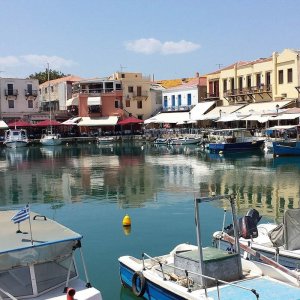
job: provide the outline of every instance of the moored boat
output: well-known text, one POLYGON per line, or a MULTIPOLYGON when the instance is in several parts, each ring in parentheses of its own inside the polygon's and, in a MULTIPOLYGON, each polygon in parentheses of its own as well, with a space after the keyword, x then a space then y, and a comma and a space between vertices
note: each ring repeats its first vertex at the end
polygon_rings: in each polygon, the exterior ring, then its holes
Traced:
POLYGON ((102 144, 108 144, 112 143, 116 141, 115 137, 97 137, 96 139, 97 143, 102 144))
POLYGON ((201 138, 191 137, 181 137, 179 138, 174 138, 170 139, 169 144, 172 145, 188 145, 196 144, 200 143, 202 139, 201 138))
POLYGON ((300 141, 292 142, 286 141, 284 142, 273 142, 273 155, 276 156, 300 156, 300 141))
POLYGON ((167 138, 156 138, 153 143, 156 144, 161 144, 165 145, 169 143, 169 139, 167 138))
POLYGON ((51 129, 50 131, 42 135, 41 140, 40 138, 40 143, 45 146, 52 146, 61 145, 62 141, 60 134, 53 133, 51 129))
POLYGON ((29 144, 29 141, 27 135, 27 131, 24 129, 9 129, 5 131, 4 144, 5 145, 8 147, 12 148, 25 147, 29 144))
POLYGON ((102 300, 100 291, 92 287, 88 279, 87 271, 85 266, 81 244, 82 236, 60 224, 43 216, 30 212, 28 206, 18 212, 14 211, 0 211, 0 225, 2 229, 0 233, 1 240, 0 253, 0 298, 11 299, 33 299, 42 300, 51 299, 56 300, 73 299, 74 294, 76 299, 91 300, 102 300), (75 262, 75 252, 80 252, 82 260, 82 264, 86 277, 86 281, 80 280, 75 262))
POLYGON ((229 254, 220 249, 208 247, 202 248, 199 214, 199 203, 224 199, 230 200, 233 211, 234 232, 238 232, 234 206, 234 198, 227 196, 215 196, 195 199, 195 210, 198 246, 182 244, 175 247, 171 252, 161 256, 153 257, 143 252, 141 259, 130 256, 123 256, 119 258, 120 270, 120 276, 122 284, 131 289, 135 295, 147 299, 187 299, 194 300, 198 299, 207 300, 220 299, 224 300, 241 299, 255 299, 268 300, 273 298, 294 300, 298 299, 300 291, 298 274, 287 269, 276 263, 272 265, 244 259, 240 256, 238 239, 237 235, 233 238, 236 251, 229 254))

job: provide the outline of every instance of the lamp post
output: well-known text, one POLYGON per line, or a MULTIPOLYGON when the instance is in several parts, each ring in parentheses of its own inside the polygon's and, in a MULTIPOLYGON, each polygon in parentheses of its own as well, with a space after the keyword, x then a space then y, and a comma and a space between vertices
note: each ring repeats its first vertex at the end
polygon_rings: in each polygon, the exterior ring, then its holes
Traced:
MULTIPOLYGON (((278 118, 279 105, 279 104, 276 105, 277 116, 278 118)), ((277 125, 279 126, 279 118, 277 121, 277 125)))
POLYGON ((222 109, 220 109, 219 111, 220 119, 222 114, 222 109))

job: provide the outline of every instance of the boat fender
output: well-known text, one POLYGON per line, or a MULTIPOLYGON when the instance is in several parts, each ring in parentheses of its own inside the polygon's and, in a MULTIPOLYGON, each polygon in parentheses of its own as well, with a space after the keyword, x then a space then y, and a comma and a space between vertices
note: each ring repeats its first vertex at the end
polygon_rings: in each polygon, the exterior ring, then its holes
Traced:
POLYGON ((71 288, 68 288, 67 291, 67 300, 74 300, 74 296, 76 292, 75 289, 71 288))
POLYGON ((144 295, 146 287, 146 281, 144 276, 141 271, 140 273, 139 271, 133 274, 132 281, 132 290, 134 294, 138 297, 142 297, 144 295))

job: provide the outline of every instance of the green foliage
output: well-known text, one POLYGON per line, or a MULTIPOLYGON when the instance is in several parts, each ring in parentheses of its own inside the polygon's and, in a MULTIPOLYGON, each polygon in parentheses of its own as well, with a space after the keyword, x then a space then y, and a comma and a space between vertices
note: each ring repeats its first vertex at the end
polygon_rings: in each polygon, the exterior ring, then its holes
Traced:
MULTIPOLYGON (((45 71, 32 74, 27 77, 30 79, 38 79, 40 85, 41 84, 45 82, 48 81, 48 70, 45 70, 45 71)), ((65 74, 60 71, 54 70, 49 69, 49 79, 52 80, 68 76, 70 76, 65 74)))

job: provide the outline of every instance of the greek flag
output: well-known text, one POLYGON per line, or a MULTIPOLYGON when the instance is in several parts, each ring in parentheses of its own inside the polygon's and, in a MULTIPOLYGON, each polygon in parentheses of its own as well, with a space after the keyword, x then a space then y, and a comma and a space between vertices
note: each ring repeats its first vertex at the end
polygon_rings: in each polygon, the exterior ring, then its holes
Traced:
POLYGON ((23 208, 15 215, 10 219, 16 224, 17 223, 19 223, 27 219, 29 219, 30 215, 29 217, 29 206, 28 204, 23 208))

